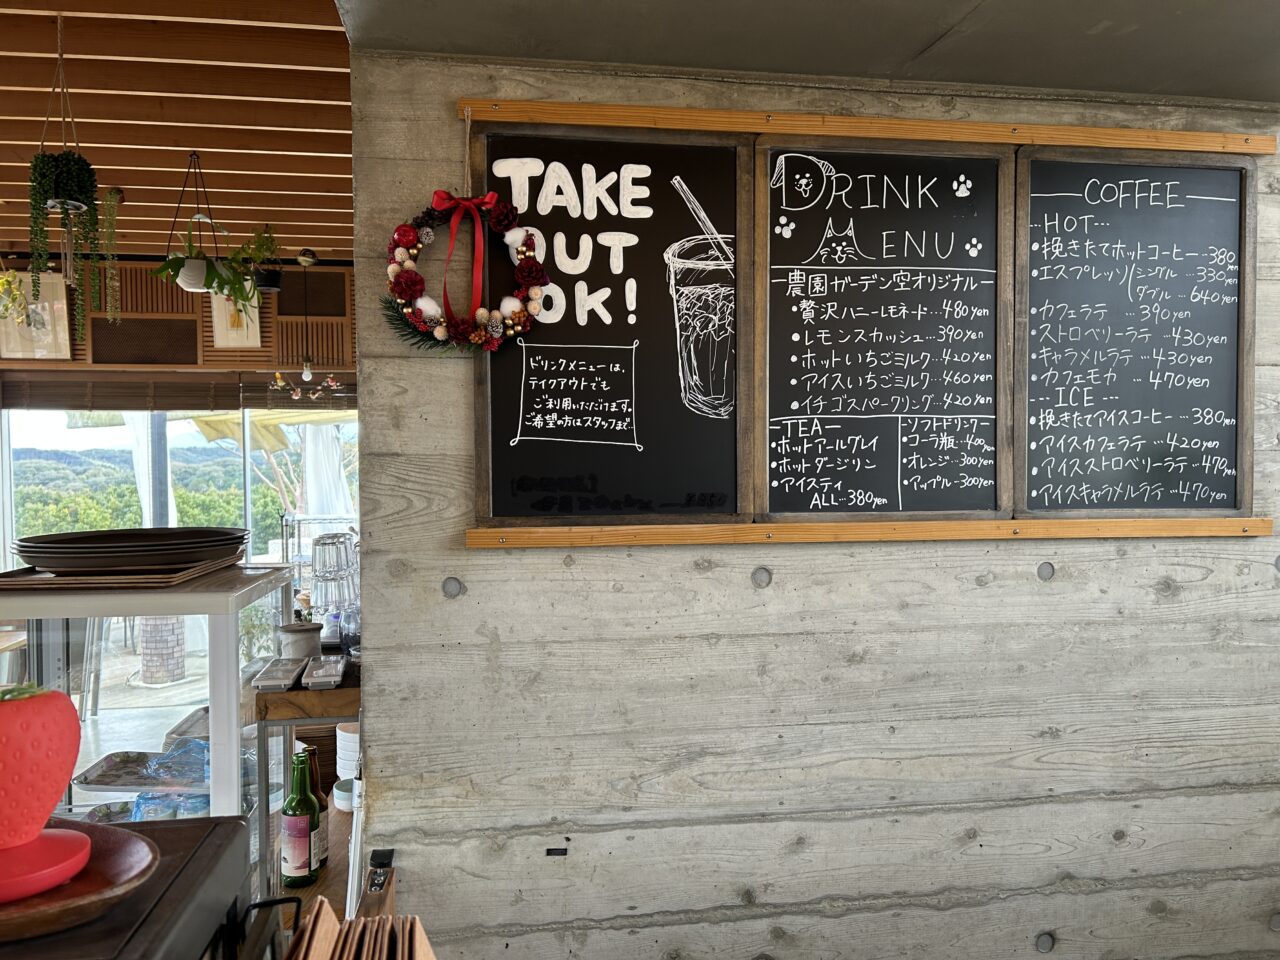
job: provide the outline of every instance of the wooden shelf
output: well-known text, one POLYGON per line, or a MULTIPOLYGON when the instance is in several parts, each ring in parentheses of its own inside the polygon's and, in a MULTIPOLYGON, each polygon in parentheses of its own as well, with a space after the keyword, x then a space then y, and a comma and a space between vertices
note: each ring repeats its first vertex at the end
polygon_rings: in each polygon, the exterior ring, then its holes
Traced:
POLYGON ((1228 537, 1271 537, 1274 523, 1270 517, 1203 518, 1081 519, 1027 519, 948 521, 880 521, 689 524, 644 524, 607 526, 509 527, 470 528, 466 533, 467 548, 490 549, 703 544, 792 543, 903 541, 1228 537))
POLYGON ((255 691, 255 719, 259 721, 282 721, 355 716, 359 713, 361 701, 360 665, 349 663, 346 674, 340 686, 327 690, 292 689, 287 691, 255 691))
POLYGON ((675 130, 949 142, 1076 146, 1267 155, 1276 153, 1276 136, 1259 133, 1235 133, 935 120, 649 106, 460 98, 457 115, 477 122, 542 124, 675 130))
POLYGON ((336 809, 330 796, 328 814, 329 820, 328 858, 315 883, 308 887, 300 888, 282 888, 282 895, 291 895, 295 891, 302 901, 301 912, 305 915, 316 897, 323 896, 330 901, 338 915, 344 915, 347 891, 349 856, 349 846, 352 824, 352 814, 336 809))

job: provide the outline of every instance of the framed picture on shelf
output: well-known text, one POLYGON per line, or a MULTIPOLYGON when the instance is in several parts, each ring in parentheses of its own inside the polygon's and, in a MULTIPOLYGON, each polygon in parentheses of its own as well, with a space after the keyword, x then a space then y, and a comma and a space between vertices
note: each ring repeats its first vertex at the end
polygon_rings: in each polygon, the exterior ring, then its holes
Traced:
POLYGON ((217 293, 210 293, 215 349, 256 349, 261 347, 261 330, 259 320, 260 306, 247 307, 217 293))
POLYGON ((18 276, 29 299, 25 322, 6 322, 0 325, 0 359, 26 359, 71 360, 71 348, 67 285, 63 275, 45 271, 40 278, 40 297, 36 300, 29 300, 30 287, 24 274, 18 276))

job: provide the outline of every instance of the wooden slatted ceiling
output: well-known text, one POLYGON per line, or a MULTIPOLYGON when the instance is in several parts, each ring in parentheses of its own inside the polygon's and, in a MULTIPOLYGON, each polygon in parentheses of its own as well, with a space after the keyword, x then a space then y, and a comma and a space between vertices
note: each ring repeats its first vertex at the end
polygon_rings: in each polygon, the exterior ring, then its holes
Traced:
POLYGON ((64 5, 0 1, 0 251, 24 251, 27 243, 27 170, 41 137, 55 60, 57 14, 63 14, 66 69, 82 152, 94 163, 102 189, 116 185, 126 192, 117 227, 120 253, 162 255, 191 149, 200 151, 215 218, 231 231, 230 244, 238 243, 255 227, 271 222, 287 256, 308 245, 327 258, 348 259, 352 257, 351 119, 347 40, 332 0, 292 0, 288 4, 243 0, 184 5, 165 0, 70 0, 64 5))

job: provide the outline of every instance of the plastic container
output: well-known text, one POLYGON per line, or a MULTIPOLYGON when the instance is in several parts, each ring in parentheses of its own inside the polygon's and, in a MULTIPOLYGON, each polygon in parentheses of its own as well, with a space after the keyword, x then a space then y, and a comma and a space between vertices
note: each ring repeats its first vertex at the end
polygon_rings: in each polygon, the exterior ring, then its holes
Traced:
POLYGON ((333 788, 331 799, 335 807, 341 811, 350 813, 353 808, 353 779, 347 778, 335 782, 333 788))

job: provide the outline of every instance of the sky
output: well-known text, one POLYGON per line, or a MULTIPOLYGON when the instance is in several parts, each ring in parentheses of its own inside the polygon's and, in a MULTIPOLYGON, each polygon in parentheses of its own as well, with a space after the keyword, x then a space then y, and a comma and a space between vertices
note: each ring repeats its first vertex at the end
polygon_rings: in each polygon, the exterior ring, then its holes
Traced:
MULTIPOLYGON (((131 441, 128 429, 123 426, 68 429, 66 413, 59 411, 42 411, 14 410, 9 412, 11 449, 32 449, 78 451, 93 449, 131 449, 131 441)), ((208 442, 189 420, 169 421, 169 441, 171 447, 205 446, 208 442)))

